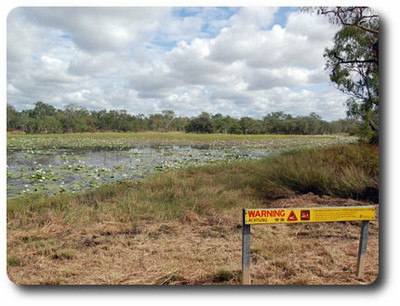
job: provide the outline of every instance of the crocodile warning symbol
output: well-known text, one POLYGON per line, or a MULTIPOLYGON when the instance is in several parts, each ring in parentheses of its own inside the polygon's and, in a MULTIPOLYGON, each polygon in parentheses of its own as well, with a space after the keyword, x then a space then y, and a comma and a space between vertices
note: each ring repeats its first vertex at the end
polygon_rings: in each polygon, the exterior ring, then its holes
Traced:
POLYGON ((292 221, 290 222, 297 221, 298 221, 298 219, 294 211, 292 210, 289 215, 287 219, 287 221, 292 221))
POLYGON ((303 221, 309 221, 310 219, 310 210, 301 210, 300 213, 300 219, 303 221))

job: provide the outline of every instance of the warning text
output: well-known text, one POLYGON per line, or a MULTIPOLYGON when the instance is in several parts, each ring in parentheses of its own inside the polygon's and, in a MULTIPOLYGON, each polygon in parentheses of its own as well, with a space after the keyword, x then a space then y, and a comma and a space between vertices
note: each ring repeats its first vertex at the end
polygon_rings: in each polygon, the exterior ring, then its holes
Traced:
POLYGON ((279 208, 271 209, 245 209, 245 224, 258 224, 281 223, 299 223, 322 222, 351 221, 366 221, 375 219, 375 206, 352 206, 350 207, 322 207, 300 208, 295 208, 283 209, 279 208))

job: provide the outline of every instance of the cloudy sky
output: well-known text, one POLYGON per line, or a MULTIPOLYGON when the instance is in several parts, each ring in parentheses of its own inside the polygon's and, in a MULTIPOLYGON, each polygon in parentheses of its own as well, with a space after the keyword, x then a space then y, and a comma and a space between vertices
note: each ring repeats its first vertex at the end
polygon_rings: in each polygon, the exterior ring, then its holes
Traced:
POLYGON ((34 103, 39 100, 61 109, 73 102, 90 110, 113 109, 123 109, 132 114, 152 114, 167 109, 174 110, 178 116, 197 116, 203 111, 237 117, 248 116, 260 118, 273 111, 282 111, 297 116, 315 112, 327 121, 346 117, 344 103, 347 97, 334 88, 330 82, 323 55, 324 49, 332 44, 332 39, 337 29, 323 17, 299 12, 297 8, 261 7, 155 7, 109 8, 81 7, 25 8, 14 8, 9 14, 7 21, 7 102, 19 110, 32 108, 34 103))

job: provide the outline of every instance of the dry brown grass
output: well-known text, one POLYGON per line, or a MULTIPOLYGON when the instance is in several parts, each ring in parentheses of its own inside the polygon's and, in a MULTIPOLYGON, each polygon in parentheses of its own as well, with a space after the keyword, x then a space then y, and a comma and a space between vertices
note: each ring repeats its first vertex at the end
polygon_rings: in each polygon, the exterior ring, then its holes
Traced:
MULTIPOLYGON (((57 217, 47 219, 47 223, 26 225, 22 227, 10 226, 7 234, 8 256, 14 260, 8 266, 8 274, 10 279, 17 284, 99 284, 126 285, 130 284, 161 285, 237 285, 241 283, 241 210, 232 209, 223 214, 198 215, 193 211, 188 212, 182 220, 161 221, 149 220, 128 221, 109 218, 86 224, 78 223, 74 226, 57 217)), ((251 263, 252 285, 339 285, 370 284, 377 278, 379 270, 379 243, 378 239, 379 223, 378 218, 371 223, 364 276, 359 279, 356 275, 357 254, 360 228, 359 222, 280 225, 268 225, 252 226, 251 263)), ((342 205, 360 205, 360 202, 308 194, 268 203, 269 207, 309 207, 313 205, 325 206, 342 205)))

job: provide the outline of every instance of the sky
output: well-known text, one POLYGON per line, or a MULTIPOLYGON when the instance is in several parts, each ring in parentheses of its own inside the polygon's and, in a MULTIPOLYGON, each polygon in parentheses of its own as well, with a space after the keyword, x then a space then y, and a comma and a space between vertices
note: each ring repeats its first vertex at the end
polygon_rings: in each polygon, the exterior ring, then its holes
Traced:
POLYGON ((213 114, 219 113, 237 118, 248 116, 259 119, 271 112, 281 111, 297 116, 309 115, 313 111, 328 121, 346 118, 346 109, 344 103, 348 97, 333 86, 329 79, 329 71, 325 69, 324 48, 332 46, 332 38, 338 29, 322 16, 299 12, 297 7, 225 7, 17 7, 10 12, 7 19, 7 103, 13 105, 18 111, 33 108, 35 102, 40 101, 61 109, 72 103, 82 106, 89 110, 125 110, 129 113, 149 115, 168 109, 173 110, 177 116, 197 116, 204 111, 213 114))

